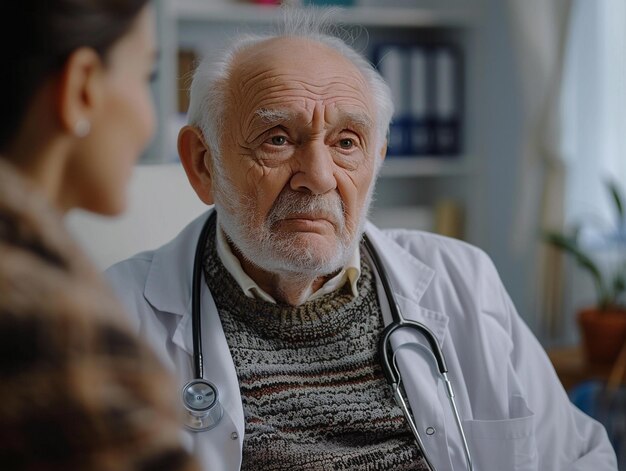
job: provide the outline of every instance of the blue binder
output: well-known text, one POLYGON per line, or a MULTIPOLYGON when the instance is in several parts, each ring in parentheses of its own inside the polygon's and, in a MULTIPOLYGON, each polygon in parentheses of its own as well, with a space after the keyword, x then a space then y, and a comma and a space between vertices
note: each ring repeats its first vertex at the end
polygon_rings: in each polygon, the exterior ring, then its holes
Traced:
POLYGON ((410 151, 409 136, 408 95, 408 75, 407 48, 397 45, 392 44, 390 45, 382 45, 377 49, 375 62, 382 76, 390 87, 395 109, 389 131, 387 147, 387 156, 407 155, 410 151))
POLYGON ((403 155, 420 156, 431 155, 451 157, 459 155, 462 151, 462 126, 463 82, 462 55, 457 48, 449 44, 414 44, 410 45, 384 44, 377 47, 374 61, 383 77, 391 89, 395 110, 388 138, 388 155, 393 156, 403 155))
POLYGON ((458 156, 462 150, 462 68, 460 51, 449 45, 440 45, 432 48, 430 53, 432 80, 432 109, 433 113, 431 118, 433 154, 443 156, 458 156))
POLYGON ((429 65, 428 48, 417 45, 410 48, 408 55, 409 67, 409 149, 410 155, 421 156, 432 154, 434 149, 434 140, 432 124, 432 93, 429 78, 429 65))

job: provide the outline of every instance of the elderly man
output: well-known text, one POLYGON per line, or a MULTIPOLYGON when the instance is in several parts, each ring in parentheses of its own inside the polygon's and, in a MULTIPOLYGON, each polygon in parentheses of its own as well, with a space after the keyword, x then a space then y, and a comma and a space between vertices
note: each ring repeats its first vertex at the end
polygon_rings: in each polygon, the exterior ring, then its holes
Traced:
POLYGON ((146 337, 184 384, 202 375, 206 382, 184 389, 183 400, 209 410, 205 418, 200 410, 188 420, 187 440, 208 470, 542 470, 616 470, 615 457, 603 428, 571 405, 542 349, 514 309, 491 262, 483 252, 464 243, 429 234, 410 231, 382 231, 365 221, 377 174, 385 155, 385 136, 392 112, 389 90, 377 72, 361 56, 338 39, 301 28, 295 32, 238 40, 217 63, 201 65, 194 76, 191 94, 190 124, 179 132, 179 153, 191 184, 201 200, 216 207, 185 228, 177 238, 157 251, 140 254, 111 268, 108 275, 134 317, 137 330, 146 337), (400 328, 389 335, 391 349, 379 348, 379 340, 397 305, 403 318, 418 323, 419 329, 400 328), (441 349, 456 398, 453 405, 441 373, 441 349), (384 378, 399 372, 401 390, 391 390, 384 378), (410 423, 400 405, 406 402, 414 420, 410 423), (202 347, 204 363, 191 355, 202 347), (382 353, 388 353, 386 369, 380 367, 382 353), (191 322, 194 303, 199 317, 191 322))

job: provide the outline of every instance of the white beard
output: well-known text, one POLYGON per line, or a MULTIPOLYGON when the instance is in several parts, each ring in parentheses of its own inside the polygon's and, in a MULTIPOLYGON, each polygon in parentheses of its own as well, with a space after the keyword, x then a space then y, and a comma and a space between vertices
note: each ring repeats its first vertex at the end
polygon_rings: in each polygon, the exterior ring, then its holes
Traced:
POLYGON ((267 272, 294 276, 305 279, 328 275, 336 272, 343 268, 353 253, 363 234, 367 213, 371 204, 374 184, 370 188, 363 208, 357 222, 356 230, 350 231, 347 226, 342 202, 338 194, 317 196, 293 191, 287 187, 278 197, 265 220, 259 221, 256 199, 240 196, 230 181, 222 174, 214 180, 215 205, 218 215, 218 222, 225 234, 246 260, 267 272), (303 247, 301 243, 293 244, 298 235, 281 233, 272 230, 273 224, 294 213, 303 214, 323 214, 334 223, 337 236, 335 248, 322 254, 314 247, 303 247))

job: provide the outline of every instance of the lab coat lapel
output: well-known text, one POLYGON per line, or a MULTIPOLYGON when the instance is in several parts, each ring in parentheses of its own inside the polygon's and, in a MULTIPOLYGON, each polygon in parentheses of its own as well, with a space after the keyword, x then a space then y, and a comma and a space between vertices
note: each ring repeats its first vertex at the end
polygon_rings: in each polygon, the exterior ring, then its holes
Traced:
MULTIPOLYGON (((368 222, 366 229, 367 234, 386 269, 395 299, 400 311, 405 318, 422 323, 432 331, 441 347, 446 334, 448 322, 448 316, 444 313, 428 309, 420 305, 420 301, 430 285, 435 275, 434 270, 426 265, 392 239, 368 222)), ((385 324, 390 324, 391 318, 386 303, 382 303, 385 324)), ((384 300, 384 292, 377 273, 378 294, 384 300)))
MULTIPOLYGON (((193 221, 174 239, 154 252, 144 290, 144 297, 157 311, 178 315, 184 318, 191 314, 192 269, 197 241, 203 224, 208 217, 208 213, 204 213, 193 221)), ((182 348, 186 348, 184 344, 176 342, 182 348)))

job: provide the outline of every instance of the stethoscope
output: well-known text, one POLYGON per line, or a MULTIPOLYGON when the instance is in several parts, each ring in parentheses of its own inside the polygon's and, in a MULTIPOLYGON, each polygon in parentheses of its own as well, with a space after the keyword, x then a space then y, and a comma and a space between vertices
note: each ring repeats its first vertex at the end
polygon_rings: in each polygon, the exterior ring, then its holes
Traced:
MULTIPOLYGON (((468 444, 458 411, 452 386, 447 374, 447 368, 444 356, 433 333, 424 325, 418 322, 405 319, 401 314, 394 298, 385 268, 368 237, 364 234, 363 238, 364 246, 382 283, 392 316, 392 321, 383 331, 379 340, 379 351, 381 366, 385 377, 391 388, 395 401, 402 410, 425 460, 433 471, 435 469, 426 451, 424 444, 401 389, 402 380, 391 344, 391 334, 400 329, 412 329, 421 334, 427 341, 436 361, 439 372, 445 384, 447 393, 463 445, 468 470, 472 471, 473 467, 468 444)), ((212 223, 216 214, 214 210, 202 228, 195 251, 192 284, 192 320, 194 379, 184 386, 182 392, 182 400, 187 413, 185 417, 185 428, 195 432, 209 430, 217 426, 223 415, 223 409, 220 403, 217 386, 203 378, 203 367, 201 325, 201 299, 203 254, 212 223)))

